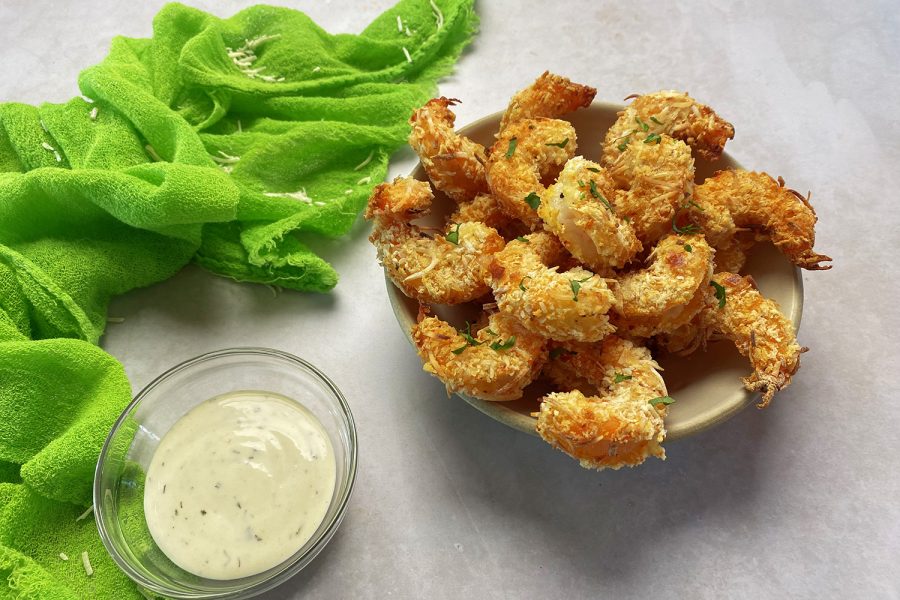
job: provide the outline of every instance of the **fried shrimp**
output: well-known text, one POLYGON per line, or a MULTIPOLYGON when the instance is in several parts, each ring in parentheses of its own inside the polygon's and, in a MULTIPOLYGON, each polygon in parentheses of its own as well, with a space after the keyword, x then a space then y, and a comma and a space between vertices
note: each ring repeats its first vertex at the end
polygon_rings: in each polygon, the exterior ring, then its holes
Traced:
POLYGON ((609 172, 618 187, 622 188, 615 197, 615 205, 618 214, 628 218, 639 240, 645 245, 651 245, 672 229, 673 221, 679 208, 693 189, 694 171, 694 162, 687 144, 663 134, 651 141, 649 137, 641 141, 633 141, 608 164, 609 172))
POLYGON ((429 210, 432 193, 428 183, 406 178, 396 178, 393 183, 380 185, 374 190, 365 214, 367 219, 375 219, 375 225, 369 239, 376 248, 378 259, 395 285, 407 296, 429 303, 456 304, 473 300, 491 291, 486 282, 490 255, 502 248, 506 242, 495 230, 479 222, 456 223, 449 226, 445 234, 430 237, 419 227, 406 221, 411 217, 426 214, 429 210))
POLYGON ((719 171, 694 189, 694 201, 696 205, 691 207, 691 218, 695 220, 715 247, 723 247, 739 228, 759 229, 766 233, 778 249, 797 266, 811 270, 824 270, 832 267, 823 263, 831 261, 830 257, 814 252, 816 214, 808 199, 793 190, 785 187, 782 179, 776 181, 766 173, 737 170, 719 171))
POLYGON ((689 322, 703 307, 705 294, 713 269, 713 251, 702 235, 676 235, 672 234, 662 239, 654 248, 648 258, 653 262, 644 269, 625 274, 618 279, 617 294, 618 300, 612 309, 620 317, 614 320, 615 325, 633 335, 643 337, 670 332, 689 322))
POLYGON ((449 393, 458 392, 489 401, 506 401, 521 398, 523 390, 538 374, 547 358, 546 340, 525 330, 512 318, 501 313, 494 313, 488 317, 486 326, 476 331, 459 332, 451 325, 435 317, 427 317, 420 311, 419 320, 412 328, 412 337, 418 352, 424 363, 424 370, 438 377, 446 386, 449 393))
POLYGON ((596 88, 575 83, 564 77, 545 72, 528 87, 518 92, 513 96, 507 109, 501 120, 499 137, 509 124, 525 119, 539 117, 558 118, 577 109, 589 106, 593 100, 597 92, 596 88))
POLYGON ((490 190, 506 213, 522 221, 533 230, 542 226, 536 211, 541 197, 545 190, 542 179, 553 175, 574 155, 576 147, 576 134, 573 126, 568 122, 552 119, 538 118, 518 121, 509 125, 491 149, 487 169, 487 179, 490 190))
POLYGON ((546 189, 538 210, 546 228, 554 233, 573 256, 598 273, 607 273, 613 268, 621 268, 641 250, 642 246, 630 224, 618 216, 614 205, 615 187, 611 176, 600 165, 576 156, 567 162, 556 183, 546 189))
POLYGON ((706 299, 707 308, 701 314, 703 324, 710 333, 717 333, 734 342, 740 353, 749 358, 754 372, 742 380, 747 390, 763 392, 763 398, 757 406, 761 408, 768 405, 775 393, 788 386, 800 365, 800 354, 808 349, 797 344, 794 330, 790 320, 782 314, 774 301, 763 297, 756 288, 752 278, 725 272, 714 274, 706 299))
POLYGON ((418 155, 429 178, 436 188, 457 202, 470 200, 479 194, 487 191, 484 165, 486 160, 484 147, 453 130, 455 115, 449 108, 459 101, 442 97, 431 100, 413 113, 410 119, 411 131, 409 137, 409 144, 418 155))
POLYGON ((548 394, 543 398, 536 427, 540 436, 553 446, 579 460, 582 467, 599 469, 638 465, 650 456, 665 459, 665 452, 661 445, 666 435, 664 420, 667 409, 662 399, 667 396, 666 386, 648 350, 616 336, 610 336, 598 344, 565 345, 570 350, 553 360, 566 365, 566 369, 587 379, 597 388, 597 396, 588 396, 578 390, 548 394))
POLYGON ((720 156, 727 141, 734 137, 734 129, 732 125, 718 116, 711 108, 698 102, 685 93, 673 91, 661 91, 636 97, 633 102, 620 112, 618 120, 608 131, 604 143, 603 154, 606 164, 614 162, 616 157, 629 142, 642 140, 649 136, 666 135, 685 142, 703 159, 714 161, 720 156))
POLYGON ((616 298, 604 279, 578 266, 560 274, 557 267, 547 267, 547 252, 539 249, 548 244, 549 234, 541 232, 511 241, 504 249, 494 255, 489 267, 489 281, 500 311, 515 318, 529 331, 554 340, 598 341, 613 331, 607 313, 616 298))

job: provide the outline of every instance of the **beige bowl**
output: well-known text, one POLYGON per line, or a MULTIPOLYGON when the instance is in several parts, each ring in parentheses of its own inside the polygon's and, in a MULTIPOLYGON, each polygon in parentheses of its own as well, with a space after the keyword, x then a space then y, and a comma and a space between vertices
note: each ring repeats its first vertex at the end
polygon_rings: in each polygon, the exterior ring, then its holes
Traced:
MULTIPOLYGON (((758 394, 745 391, 740 379, 751 372, 748 360, 739 355, 731 342, 723 341, 709 344, 706 352, 699 351, 688 357, 661 355, 656 357, 662 367, 669 394, 677 400, 670 406, 666 422, 669 439, 675 439, 696 433, 725 421, 756 399, 758 394)), ((796 331, 799 327, 802 313, 803 291, 800 271, 771 245, 763 243, 755 247, 743 271, 753 277, 763 295, 775 300, 790 319, 796 331)), ((578 154, 599 161, 601 142, 623 106, 596 102, 589 107, 568 116, 578 135, 578 154)), ((545 391, 535 384, 527 389, 523 399, 510 402, 492 402, 457 394, 464 400, 488 416, 515 429, 535 435, 536 419, 529 415, 539 407, 538 400, 545 391)), ((418 312, 418 302, 403 295, 386 277, 388 295, 398 322, 412 344, 411 329, 418 312)), ((486 146, 491 146, 503 113, 497 112, 460 129, 460 133, 486 146)), ((700 159, 696 159, 696 179, 699 183, 719 169, 740 168, 739 164, 726 153, 714 163, 700 159)), ((435 307, 438 315, 457 325, 477 314, 471 307, 435 307)), ((439 215, 448 213, 453 202, 436 191, 434 212, 439 215)), ((420 163, 410 175, 416 179, 428 180, 420 163)))

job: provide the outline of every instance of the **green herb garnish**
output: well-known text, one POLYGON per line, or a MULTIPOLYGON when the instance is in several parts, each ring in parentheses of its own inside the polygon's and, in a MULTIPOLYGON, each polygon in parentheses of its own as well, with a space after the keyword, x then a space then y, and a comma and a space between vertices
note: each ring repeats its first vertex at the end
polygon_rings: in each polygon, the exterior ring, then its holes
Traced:
POLYGON ((460 334, 466 341, 468 345, 473 346, 477 346, 483 343, 478 341, 471 335, 471 324, 466 320, 466 328, 464 332, 460 332, 460 334))
POLYGON ((624 381, 632 379, 632 375, 627 375, 620 373, 615 373, 614 383, 620 383, 624 381))
POLYGON ((638 117, 635 117, 635 122, 641 127, 642 131, 647 132, 649 128, 649 126, 638 117))
POLYGON ((689 244, 684 244, 684 250, 689 253, 693 252, 692 251, 692 246, 689 244))
POLYGON ((655 116, 651 116, 650 119, 650 120, 659 125, 664 125, 664 123, 663 123, 656 118, 655 116))
POLYGON ((672 228, 675 233, 688 235, 697 233, 700 231, 700 227, 694 223, 691 222, 683 226, 678 226, 678 216, 687 208, 682 205, 676 212, 672 220, 672 228))
POLYGON ((465 349, 469 346, 468 344, 464 344, 464 345, 456 349, 451 350, 452 354, 458 355, 465 351, 465 349))
POLYGON ((457 223, 455 229, 449 232, 445 235, 445 239, 449 242, 457 246, 459 242, 459 229, 461 224, 457 223))
POLYGON ((519 237, 514 238, 518 241, 525 243, 530 243, 530 242, 526 237, 522 236, 517 236, 519 237))
POLYGON ((598 199, 609 211, 615 213, 615 210, 605 197, 598 191, 594 180, 590 180, 590 192, 594 198, 598 199))
POLYGON ((496 337, 498 336, 498 334, 489 328, 485 328, 484 331, 490 335, 496 337))
POLYGON ((600 173, 600 169, 599 169, 592 167, 587 167, 586 169, 589 171, 596 173, 600 173))
POLYGON ((644 140, 644 144, 660 143, 661 139, 660 135, 656 133, 650 133, 644 140))
POLYGON ((551 146, 561 148, 565 148, 568 143, 569 139, 565 138, 562 142, 554 143, 550 143, 544 144, 547 146, 551 146))
POLYGON ((719 300, 718 307, 720 309, 724 308, 726 301, 726 291, 724 287, 720 284, 711 280, 709 284, 715 288, 715 297, 719 300))
POLYGON ((527 290, 523 284, 526 279, 531 279, 531 277, 529 276, 524 276, 520 281, 519 285, 519 289, 524 292, 528 291, 527 290))
POLYGON ((623 142, 620 143, 617 147, 620 152, 624 152, 626 149, 631 140, 630 141, 630 136, 626 136, 623 142))
POLYGON ((587 281, 593 277, 593 274, 581 280, 570 280, 570 286, 572 290, 573 294, 573 299, 576 303, 578 300, 578 295, 581 288, 581 284, 587 281))
POLYGON ((508 149, 505 156, 510 159, 514 154, 517 144, 517 137, 512 137, 509 142, 508 149))
POLYGON ((705 212, 705 209, 692 200, 690 200, 685 204, 684 208, 693 207, 700 211, 701 212, 705 212))
POLYGON ((516 336, 511 336, 507 341, 502 343, 498 340, 494 342, 490 345, 490 348, 496 351, 506 350, 513 347, 516 341, 516 336))
POLYGON ((537 210, 541 203, 540 196, 533 191, 526 196, 524 200, 533 210, 537 210))
POLYGON ((654 405, 661 404, 668 405, 674 403, 676 400, 669 396, 660 396, 662 397, 657 397, 650 400, 649 403, 654 405))

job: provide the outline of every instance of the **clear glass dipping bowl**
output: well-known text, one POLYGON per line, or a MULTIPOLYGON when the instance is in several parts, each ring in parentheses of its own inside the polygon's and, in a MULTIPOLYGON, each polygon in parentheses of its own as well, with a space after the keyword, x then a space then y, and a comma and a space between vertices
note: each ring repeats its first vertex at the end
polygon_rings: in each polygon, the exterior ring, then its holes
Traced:
POLYGON ((280 351, 262 348, 234 348, 208 353, 175 366, 158 377, 139 393, 115 423, 101 451, 94 479, 94 505, 99 533, 107 550, 122 570, 139 585, 151 592, 177 599, 249 598, 277 586, 307 566, 330 540, 340 524, 352 490, 357 468, 357 439, 355 425, 348 404, 336 386, 314 366, 299 358, 280 351), (318 418, 329 435, 336 459, 336 482, 328 511, 313 536, 287 560, 263 573, 234 580, 213 580, 191 574, 171 562, 156 545, 148 531, 143 509, 143 478, 160 440, 181 417, 202 402, 219 395, 237 391, 261 391, 278 393, 303 405, 318 418))

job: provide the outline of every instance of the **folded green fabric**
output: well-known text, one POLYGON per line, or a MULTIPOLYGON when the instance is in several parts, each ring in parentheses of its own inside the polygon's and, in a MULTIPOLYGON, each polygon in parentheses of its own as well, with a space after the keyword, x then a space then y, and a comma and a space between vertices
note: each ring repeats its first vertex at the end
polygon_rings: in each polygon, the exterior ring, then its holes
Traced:
POLYGON ((337 237, 350 230, 374 185, 384 179, 390 154, 405 142, 410 112, 434 93, 436 79, 449 71, 478 24, 470 0, 402 0, 359 35, 329 35, 301 12, 259 5, 224 20, 179 4, 168 5, 156 16, 152 39, 115 38, 107 59, 79 75, 83 96, 62 104, 0 104, 0 598, 141 598, 140 593, 114 565, 98 538, 92 516, 75 520, 90 503, 93 469, 106 434, 132 395, 122 365, 95 345, 105 329, 107 303, 112 296, 165 279, 193 259, 205 268, 235 279, 268 283, 303 291, 329 291, 338 281, 334 270, 306 244, 318 236, 337 237), (95 571, 89 578, 80 563, 86 550, 95 571))

